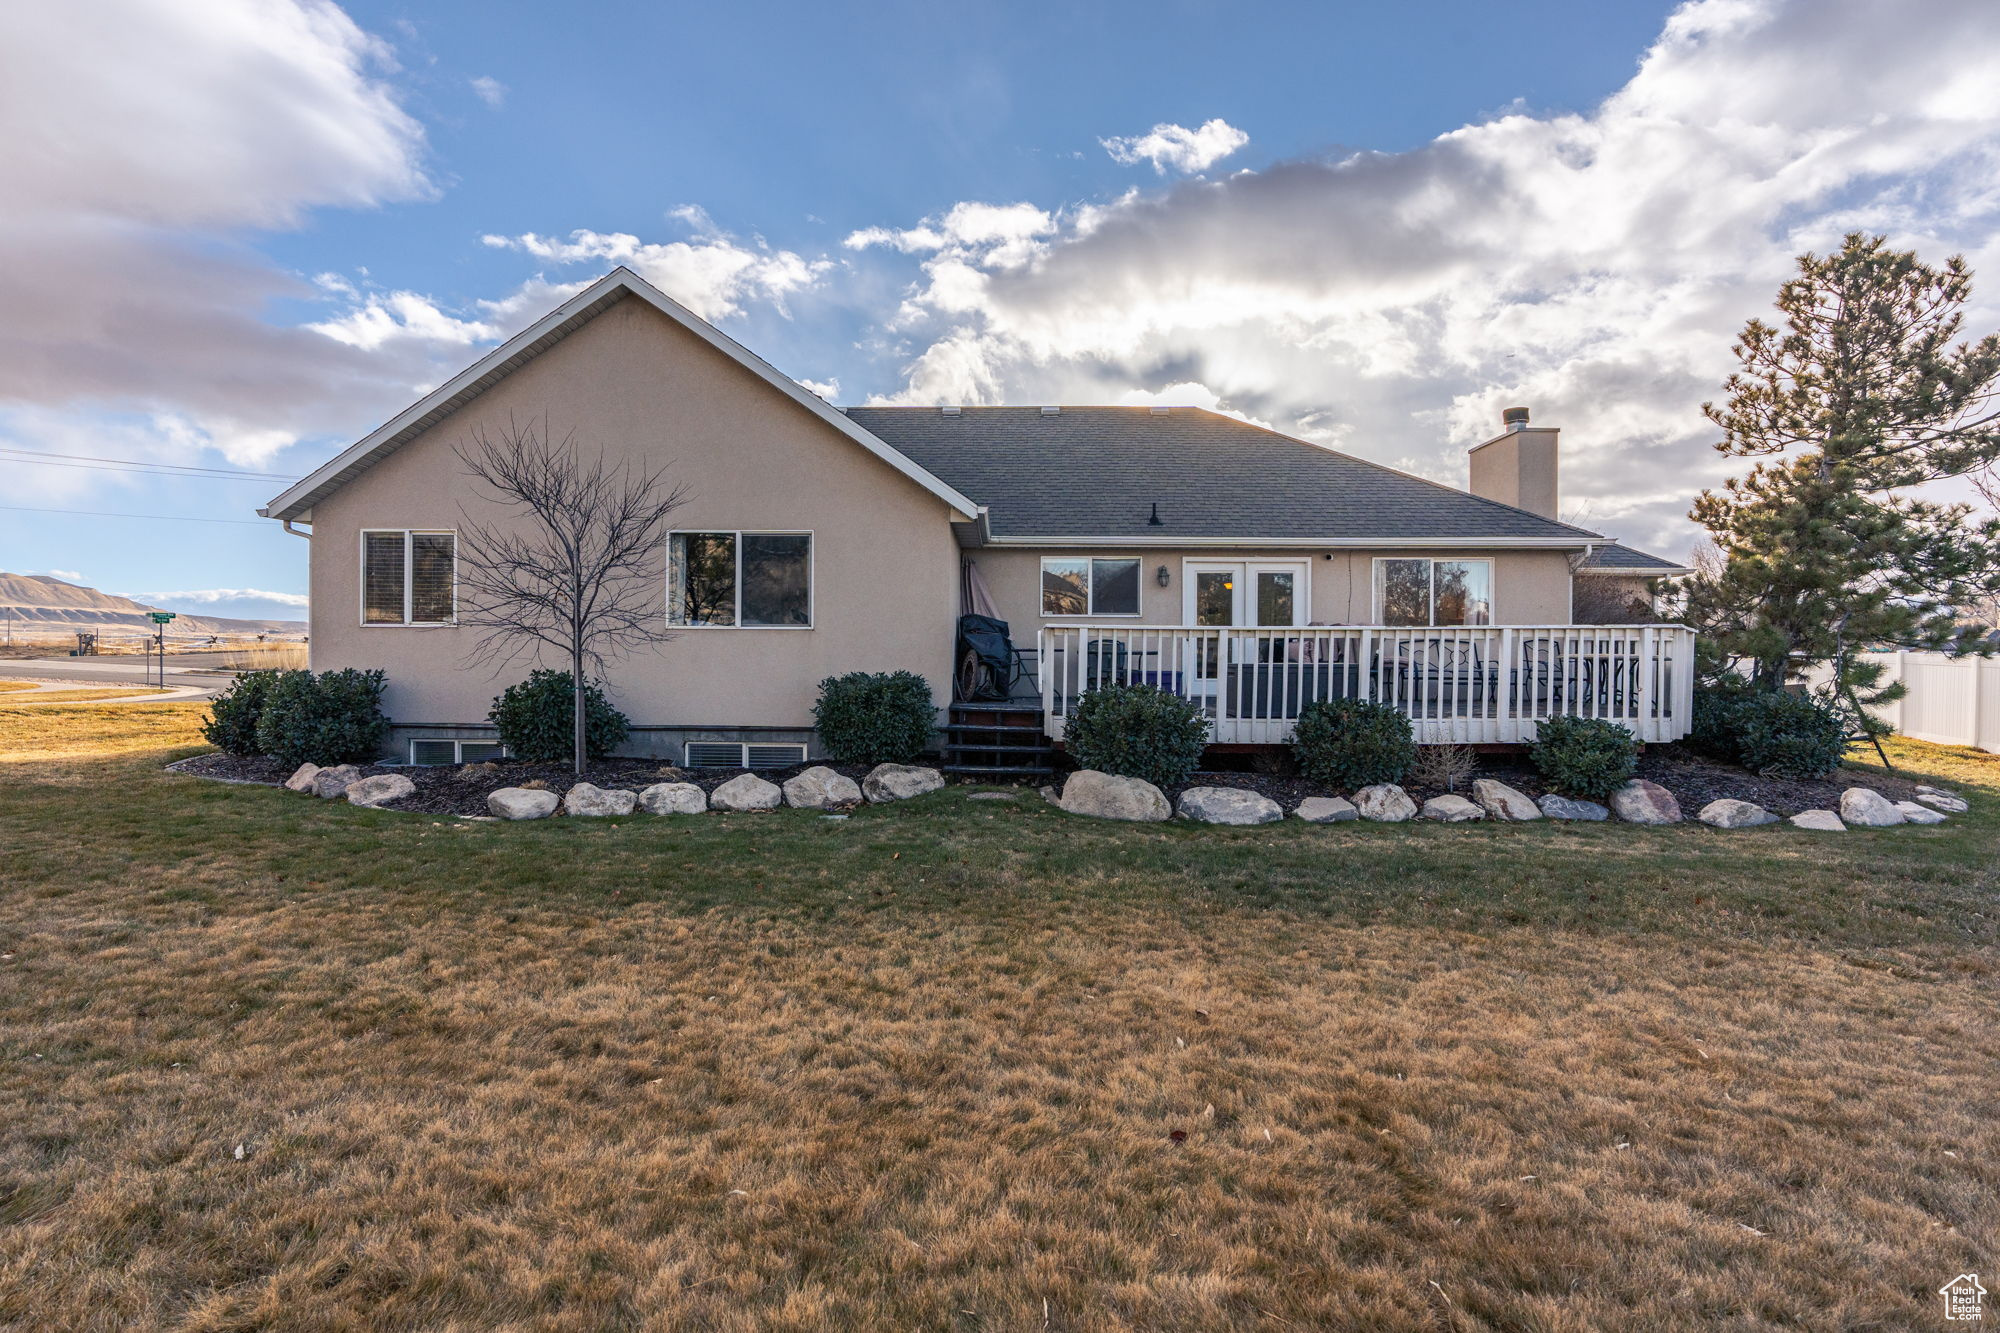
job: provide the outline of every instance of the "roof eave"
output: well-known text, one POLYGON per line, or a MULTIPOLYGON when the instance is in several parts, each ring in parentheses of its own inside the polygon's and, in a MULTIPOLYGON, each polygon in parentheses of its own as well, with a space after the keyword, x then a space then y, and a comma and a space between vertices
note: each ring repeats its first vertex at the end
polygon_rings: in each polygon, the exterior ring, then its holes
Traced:
POLYGON ((985 544, 996 547, 1109 546, 1126 547, 1240 547, 1346 549, 1512 549, 1579 550, 1602 544, 1602 539, 1563 536, 1559 537, 1443 537, 1433 536, 1344 538, 1325 537, 1205 536, 1149 535, 1132 537, 1102 536, 1010 536, 988 535, 985 544))

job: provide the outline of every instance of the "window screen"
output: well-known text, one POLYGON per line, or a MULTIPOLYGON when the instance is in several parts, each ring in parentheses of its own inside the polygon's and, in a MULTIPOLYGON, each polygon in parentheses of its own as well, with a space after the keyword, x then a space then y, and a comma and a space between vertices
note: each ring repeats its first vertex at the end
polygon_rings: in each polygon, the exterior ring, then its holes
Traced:
POLYGON ((1096 559, 1091 562, 1092 596, 1092 615, 1138 615, 1140 608, 1140 562, 1136 559, 1096 559))
POLYGON ((674 533, 670 539, 670 579, 669 622, 680 625, 735 625, 736 534, 732 533, 674 533))
POLYGON ((449 533, 413 533, 410 545, 410 621, 418 623, 444 623, 454 619, 455 536, 449 533))
POLYGON ((1047 616, 1080 616, 1088 614, 1089 578, 1089 561, 1081 559, 1047 559, 1042 562, 1042 613, 1047 616))
POLYGON ((741 620, 747 626, 807 626, 810 622, 810 536, 803 534, 744 533, 741 537, 741 620))
POLYGON ((371 624, 399 624, 405 622, 405 532, 369 532, 364 535, 364 622, 371 624))
POLYGON ((1428 626, 1431 622, 1430 587, 1430 561, 1423 559, 1385 559, 1377 562, 1377 592, 1382 624, 1393 626, 1428 626))
POLYGON ((668 615, 670 624, 697 626, 809 627, 811 623, 811 536, 803 533, 691 532, 670 535, 668 615))

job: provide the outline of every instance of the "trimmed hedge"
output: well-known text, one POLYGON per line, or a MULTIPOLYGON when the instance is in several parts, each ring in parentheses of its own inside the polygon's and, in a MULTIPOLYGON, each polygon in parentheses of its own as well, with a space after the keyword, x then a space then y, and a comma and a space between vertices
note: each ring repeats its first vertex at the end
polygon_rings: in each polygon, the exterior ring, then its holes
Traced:
POLYGON ((1291 746, 1302 774, 1317 784, 1334 789, 1351 791, 1372 785, 1400 782, 1418 758, 1409 718, 1392 706, 1368 700, 1346 698, 1308 703, 1300 710, 1291 746))
POLYGON ((819 737, 829 754, 840 763, 905 763, 926 752, 936 729, 936 706, 927 680, 908 671, 889 673, 856 672, 821 680, 814 715, 819 737))
POLYGON ((1208 721, 1199 703, 1145 684, 1111 684, 1081 693, 1064 728, 1064 744, 1079 767, 1143 780, 1163 788, 1182 783, 1198 766, 1208 740, 1208 721))
POLYGON ((1559 793, 1577 798, 1601 802, 1635 774, 1638 746, 1633 734, 1623 726, 1600 719, 1559 716, 1546 719, 1537 724, 1537 738, 1530 750, 1530 758, 1539 772, 1559 793))
MULTIPOLYGON (((511 686, 493 700, 488 717, 497 727, 498 737, 514 758, 536 763, 570 762, 574 752, 574 681, 570 672, 536 669, 523 681, 511 686)), ((590 761, 602 760, 629 736, 629 719, 609 703, 598 681, 585 681, 585 754, 590 761)))
POLYGON ((278 670, 244 672, 237 676, 228 689, 213 700, 208 720, 202 725, 202 734, 210 743, 226 753, 238 756, 260 756, 266 753, 259 739, 258 729, 269 696, 280 680, 294 672, 278 670))
POLYGON ((383 670, 359 670, 350 668, 313 675, 310 671, 283 672, 267 693, 255 735, 261 752, 295 765, 309 763, 324 766, 372 762, 380 755, 389 727, 379 704, 386 679, 383 670))

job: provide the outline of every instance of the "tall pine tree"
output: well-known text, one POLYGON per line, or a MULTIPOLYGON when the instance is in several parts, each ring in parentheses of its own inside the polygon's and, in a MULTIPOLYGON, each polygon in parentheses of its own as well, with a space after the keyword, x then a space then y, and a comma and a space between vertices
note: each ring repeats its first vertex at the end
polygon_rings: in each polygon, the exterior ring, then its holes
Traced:
POLYGON ((1733 457, 1768 459, 1718 492, 1704 491, 1690 515, 1708 529, 1724 559, 1719 572, 1694 578, 1687 587, 1688 619, 1701 631, 1712 660, 1744 666, 1757 688, 1775 689, 1814 666, 1832 668, 1832 690, 1860 730, 1871 731, 1864 706, 1899 697, 1901 686, 1879 687, 1881 670, 1858 657, 1867 649, 1969 649, 1977 632, 1960 618, 1960 608, 2000 590, 2000 519, 1974 517, 1971 506, 1926 499, 1912 491, 1928 483, 1980 473, 2000 458, 2000 334, 1967 343, 1959 338, 1972 275, 1958 256, 1936 270, 1878 238, 1855 233, 1831 256, 1805 255, 1777 298, 1782 328, 1753 318, 1734 349, 1741 368, 1728 379, 1729 401, 1702 409, 1725 434, 1715 448, 1733 457))

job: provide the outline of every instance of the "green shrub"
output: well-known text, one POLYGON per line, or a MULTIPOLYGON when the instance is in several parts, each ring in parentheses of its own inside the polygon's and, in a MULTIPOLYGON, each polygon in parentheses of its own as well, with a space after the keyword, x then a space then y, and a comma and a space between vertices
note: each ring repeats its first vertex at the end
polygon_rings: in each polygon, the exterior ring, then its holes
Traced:
MULTIPOLYGON (((570 672, 536 669, 523 681, 511 686, 493 700, 488 717, 497 727, 498 737, 514 758, 533 763, 570 762, 574 753, 574 682, 570 672)), ((598 681, 585 681, 585 756, 592 761, 604 759, 629 736, 629 719, 609 703, 598 681)))
POLYGON ((1111 684, 1080 694, 1064 729, 1064 743, 1079 767, 1143 780, 1164 788, 1182 783, 1197 767, 1208 740, 1207 718, 1198 703, 1147 684, 1111 684))
POLYGON ((1719 762, 1738 763, 1741 757, 1739 745, 1742 709, 1757 693, 1748 681, 1740 677, 1725 676, 1713 684, 1697 685, 1694 691, 1689 733, 1683 743, 1687 748, 1719 762))
POLYGON ((314 675, 307 671, 284 672, 268 691, 256 732, 259 751, 293 764, 313 763, 324 766, 373 762, 380 754, 389 727, 379 704, 386 679, 383 671, 348 668, 314 675))
POLYGON ((285 671, 266 670, 246 672, 238 675, 229 688, 213 700, 209 717, 202 727, 202 734, 210 743, 226 753, 239 756, 257 756, 265 753, 258 736, 259 723, 271 692, 282 678, 295 673, 285 671))
POLYGON ((822 743, 833 758, 844 763, 905 763, 928 750, 935 730, 936 708, 928 682, 907 670, 888 673, 856 672, 821 680, 813 716, 822 743))
POLYGON ((1291 745, 1302 775, 1321 786, 1348 791, 1379 784, 1399 782, 1418 758, 1408 717, 1392 706, 1367 700, 1346 698, 1308 703, 1300 711, 1291 745))
POLYGON ((1811 696, 1780 691, 1754 693, 1736 712, 1739 728, 1737 747, 1740 765, 1761 776, 1816 780, 1832 774, 1841 765, 1850 739, 1846 719, 1836 708, 1811 696))
POLYGON ((1561 794, 1601 802, 1635 774, 1638 745, 1629 729, 1606 720, 1559 716, 1542 720, 1537 726, 1537 738, 1530 751, 1531 760, 1544 779, 1561 794))

